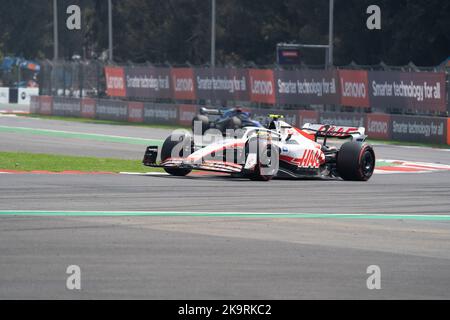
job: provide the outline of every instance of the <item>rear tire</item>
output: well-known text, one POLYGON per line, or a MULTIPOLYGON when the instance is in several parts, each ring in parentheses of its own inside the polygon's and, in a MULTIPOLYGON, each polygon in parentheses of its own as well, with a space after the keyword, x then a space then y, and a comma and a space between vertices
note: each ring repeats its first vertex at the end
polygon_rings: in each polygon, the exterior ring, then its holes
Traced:
POLYGON ((343 144, 337 154, 337 172, 342 179, 352 181, 366 181, 370 179, 373 174, 375 167, 375 154, 373 148, 369 145, 365 143, 355 142, 348 142, 343 144))
POLYGON ((203 135, 210 127, 210 122, 208 117, 204 115, 199 114, 195 116, 192 121, 192 130, 195 135, 195 130, 194 132, 195 127, 194 125, 196 121, 200 121, 201 123, 201 134, 203 135))
POLYGON ((232 116, 234 117, 230 118, 225 128, 226 129, 231 129, 236 130, 241 128, 242 126, 242 120, 235 116, 232 116))
MULTIPOLYGON (((191 152, 192 148, 192 138, 190 135, 182 134, 171 134, 164 142, 161 151, 161 161, 164 161, 172 157, 186 157, 191 152), (181 150, 176 155, 172 155, 172 151, 175 146, 181 150), (182 148, 177 145, 182 143, 182 148)), ((185 176, 191 172, 191 169, 171 168, 164 168, 165 171, 171 175, 178 176, 185 176)))

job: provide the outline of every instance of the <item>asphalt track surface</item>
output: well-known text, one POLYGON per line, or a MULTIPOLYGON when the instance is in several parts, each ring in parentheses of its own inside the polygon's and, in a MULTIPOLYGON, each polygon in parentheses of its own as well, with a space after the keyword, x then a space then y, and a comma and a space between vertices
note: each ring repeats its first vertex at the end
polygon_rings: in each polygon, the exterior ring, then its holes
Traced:
MULTIPOLYGON (((47 299, 135 298, 154 299, 392 299, 450 299, 450 221, 433 221, 436 216, 450 214, 450 172, 434 172, 422 174, 412 173, 376 175, 367 183, 335 181, 302 181, 276 180, 266 183, 225 177, 197 176, 178 178, 166 176, 92 175, 0 175, 0 210, 39 210, 100 211, 90 216, 34 216, 0 215, 0 298, 47 299), (237 215, 223 216, 178 216, 168 213, 155 216, 111 216, 110 211, 123 211, 231 212, 237 215), (66 267, 75 264, 82 269, 82 291, 66 290, 66 267), (368 265, 378 265, 381 270, 381 290, 369 290, 366 285, 368 265), (267 213, 307 213, 324 214, 325 218, 291 218, 259 215, 252 217, 238 215, 248 212, 267 213), (379 218, 340 219, 332 214, 385 214, 379 218), (406 215, 421 215, 422 219, 411 219, 406 215)), ((22 151, 141 159, 145 144, 103 141, 97 136, 78 138, 4 129, 0 134, 0 151, 22 151)), ((0 117, 0 127, 15 127, 151 139, 164 139, 168 130, 20 118, 0 117)), ((433 162, 450 164, 450 151, 429 148, 409 148, 375 145, 378 158, 433 162)))

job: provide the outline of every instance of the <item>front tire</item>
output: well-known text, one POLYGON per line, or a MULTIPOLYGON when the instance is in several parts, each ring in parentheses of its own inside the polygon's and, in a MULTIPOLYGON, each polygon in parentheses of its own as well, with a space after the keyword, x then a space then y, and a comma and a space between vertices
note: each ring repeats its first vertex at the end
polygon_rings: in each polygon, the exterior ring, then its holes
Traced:
MULTIPOLYGON (((185 134, 171 134, 164 142, 161 151, 161 160, 162 162, 172 157, 179 157, 183 158, 189 155, 192 149, 192 136, 185 134), (180 150, 176 154, 172 154, 175 147, 176 147, 180 150)), ((178 176, 185 176, 191 172, 191 169, 175 168, 162 168, 171 175, 178 176)))
POLYGON ((350 181, 366 181, 370 179, 373 174, 375 167, 375 154, 373 148, 369 145, 365 143, 355 142, 347 142, 342 145, 337 155, 337 172, 342 179, 350 181))

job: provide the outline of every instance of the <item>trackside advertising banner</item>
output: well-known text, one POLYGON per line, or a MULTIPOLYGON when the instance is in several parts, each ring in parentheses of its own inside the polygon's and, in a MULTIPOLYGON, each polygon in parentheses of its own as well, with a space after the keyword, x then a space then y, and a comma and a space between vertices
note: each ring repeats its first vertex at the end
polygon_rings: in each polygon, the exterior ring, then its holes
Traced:
POLYGON ((314 110, 300 110, 299 112, 298 110, 298 115, 299 119, 298 120, 298 124, 300 128, 306 123, 319 123, 319 112, 314 110))
POLYGON ((106 120, 123 121, 128 121, 128 104, 123 101, 108 100, 104 100, 97 100, 96 113, 96 119, 106 120))
POLYGON ((337 71, 309 70, 299 70, 293 71, 278 70, 274 71, 276 87, 276 99, 277 103, 282 104, 310 105, 319 104, 339 104, 339 97, 337 75, 337 71))
POLYGON ((368 73, 370 90, 370 106, 382 109, 390 107, 398 107, 415 110, 438 111, 446 111, 445 73, 421 72, 396 72, 374 71, 368 73))
POLYGON ((252 109, 248 111, 250 111, 252 118, 259 121, 263 124, 267 123, 268 118, 266 117, 270 114, 274 114, 281 115, 285 116, 283 120, 295 126, 298 126, 298 120, 299 116, 298 111, 294 110, 285 110, 263 109, 252 109))
POLYGON ((144 103, 144 122, 148 123, 161 124, 167 124, 174 125, 178 124, 178 105, 168 104, 144 103))
MULTIPOLYGON (((34 114, 38 114, 40 109, 40 98, 42 97, 37 96, 33 96, 31 97, 30 106, 30 113, 34 114)), ((0 92, 1 94, 1 89, 3 88, 0 88, 0 92)))
POLYGON ((233 100, 238 101, 249 101, 248 88, 248 72, 244 69, 210 68, 194 68, 196 90, 198 99, 206 99, 216 101, 218 100, 227 101, 233 100))
POLYGON ((442 112, 446 112, 446 91, 445 74, 441 72, 407 72, 385 71, 345 70, 280 70, 258 69, 216 68, 171 68, 149 67, 111 67, 105 67, 107 94, 112 97, 122 97, 152 99, 196 100, 227 101, 249 101, 257 103, 287 105, 339 105, 366 108, 370 107, 383 110, 390 108, 442 112))
POLYGON ((128 122, 139 123, 145 122, 144 121, 144 104, 141 102, 129 102, 128 105, 128 122))
MULTIPOLYGON (((249 80, 249 74, 247 69, 240 69, 232 68, 230 69, 226 69, 229 77, 233 82, 234 87, 233 94, 235 101, 250 101, 249 80)), ((219 96, 218 99, 222 99, 219 96)))
POLYGON ((276 90, 273 71, 268 69, 264 70, 254 69, 249 69, 248 72, 249 72, 250 98, 251 102, 256 102, 270 104, 275 104, 276 100, 276 96, 275 92, 276 90))
POLYGON ((198 114, 199 108, 198 106, 194 105, 179 105, 179 114, 178 123, 181 125, 191 125, 192 123, 193 118, 198 114))
POLYGON ((5 104, 9 103, 9 94, 10 88, 6 87, 0 87, 0 103, 5 103, 5 104))
POLYGON ((113 97, 127 97, 126 91, 125 80, 125 72, 124 68, 120 67, 105 67, 106 87, 107 91, 107 95, 113 97))
POLYGON ((59 116, 63 116, 80 117, 81 115, 81 101, 80 99, 64 97, 54 97, 53 100, 53 110, 52 114, 55 115, 59 116))
POLYGON ((450 145, 450 118, 448 118, 447 121, 447 144, 450 145))
POLYGON ((150 98, 171 98, 172 96, 171 92, 170 69, 166 68, 142 67, 129 67, 125 69, 126 85, 126 93, 127 97, 150 98))
POLYGON ((324 124, 328 124, 341 126, 360 127, 364 127, 365 123, 365 114, 359 113, 332 112, 321 112, 319 118, 319 122, 324 124))
MULTIPOLYGON (((298 127, 302 127, 304 123, 325 123, 336 125, 359 127, 365 127, 367 135, 371 138, 440 144, 450 144, 450 118, 441 117, 410 116, 373 113, 320 112, 313 110, 282 110, 266 108, 262 109, 246 109, 250 111, 253 119, 266 123, 268 114, 282 114, 286 122, 298 127)), ((193 118, 198 112, 200 106, 187 104, 168 104, 133 102, 128 102, 115 100, 84 98, 83 99, 45 96, 33 96, 31 100, 30 112, 39 114, 50 115, 72 116, 120 121, 153 123, 190 126, 193 118)))
POLYGON ((91 119, 95 118, 96 110, 96 101, 95 99, 87 98, 83 98, 81 101, 81 117, 86 118, 91 118, 91 119))
POLYGON ((51 96, 40 96, 39 113, 43 115, 52 115, 53 97, 51 96))
POLYGON ((340 85, 340 104, 345 106, 362 107, 369 107, 369 99, 368 76, 367 71, 351 70, 338 70, 339 81, 340 85))
POLYGON ((171 76, 173 92, 173 98, 177 100, 196 100, 196 95, 195 84, 194 73, 193 69, 189 68, 171 68, 171 76))
POLYGON ((366 133, 370 138, 383 139, 387 140, 391 138, 391 116, 388 114, 366 114, 366 123, 365 127, 366 129, 366 133))
POLYGON ((417 142, 423 142, 439 144, 447 144, 447 119, 438 117, 423 117, 413 116, 391 115, 392 122, 391 135, 392 139, 395 140, 417 142))
POLYGON ((31 97, 39 95, 39 88, 19 88, 18 90, 17 103, 20 105, 29 105, 31 101, 31 97))

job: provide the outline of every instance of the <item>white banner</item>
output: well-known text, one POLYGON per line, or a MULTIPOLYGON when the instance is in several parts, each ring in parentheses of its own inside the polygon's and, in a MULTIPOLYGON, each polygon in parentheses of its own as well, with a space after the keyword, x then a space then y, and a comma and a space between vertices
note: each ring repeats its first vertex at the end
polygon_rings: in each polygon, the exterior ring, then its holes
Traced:
POLYGON ((19 88, 18 91, 18 104, 23 105, 30 105, 31 99, 30 97, 39 95, 39 88, 19 88))
POLYGON ((1 87, 0 88, 0 103, 5 103, 5 104, 9 103, 9 88, 1 87))

